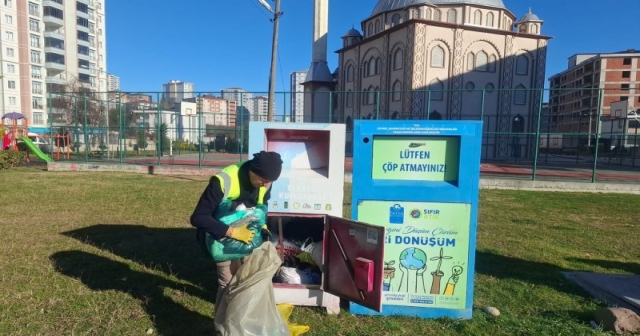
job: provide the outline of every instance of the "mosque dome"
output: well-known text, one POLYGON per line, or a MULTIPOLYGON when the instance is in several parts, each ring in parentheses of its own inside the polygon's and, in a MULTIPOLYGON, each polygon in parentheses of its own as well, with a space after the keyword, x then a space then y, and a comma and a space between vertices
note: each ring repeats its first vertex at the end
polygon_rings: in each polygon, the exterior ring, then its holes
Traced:
POLYGON ((528 13, 524 15, 520 21, 521 22, 542 22, 542 21, 536 14, 532 13, 532 12, 530 7, 528 13))
POLYGON ((343 38, 350 37, 362 37, 362 35, 359 31, 354 28, 351 28, 343 37, 343 38))
POLYGON ((379 0, 371 14, 372 16, 383 12, 400 9, 408 6, 421 5, 451 5, 464 4, 484 6, 501 9, 507 9, 502 0, 379 0))

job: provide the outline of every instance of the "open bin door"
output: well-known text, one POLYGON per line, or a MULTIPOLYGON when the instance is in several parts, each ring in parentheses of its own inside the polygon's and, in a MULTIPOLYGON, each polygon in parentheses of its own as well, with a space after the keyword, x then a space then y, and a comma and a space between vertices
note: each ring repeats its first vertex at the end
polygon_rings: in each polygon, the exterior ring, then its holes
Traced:
POLYGON ((328 215, 324 241, 324 260, 323 287, 324 291, 376 311, 380 312, 382 308, 384 245, 385 227, 377 226, 353 221, 328 215))

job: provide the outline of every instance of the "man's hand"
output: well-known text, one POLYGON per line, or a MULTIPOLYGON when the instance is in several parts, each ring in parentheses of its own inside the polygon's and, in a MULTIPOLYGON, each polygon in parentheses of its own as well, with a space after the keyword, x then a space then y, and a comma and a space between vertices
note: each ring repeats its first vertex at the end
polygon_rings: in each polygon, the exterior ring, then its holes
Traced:
POLYGON ((251 222, 247 222, 247 223, 241 226, 237 227, 230 227, 228 231, 227 230, 227 235, 232 238, 242 242, 246 244, 248 244, 252 241, 255 234, 255 232, 247 228, 247 227, 250 223, 251 222))
POLYGON ((261 234, 263 242, 264 241, 271 241, 272 235, 270 231, 268 229, 266 224, 264 224, 261 230, 261 234))

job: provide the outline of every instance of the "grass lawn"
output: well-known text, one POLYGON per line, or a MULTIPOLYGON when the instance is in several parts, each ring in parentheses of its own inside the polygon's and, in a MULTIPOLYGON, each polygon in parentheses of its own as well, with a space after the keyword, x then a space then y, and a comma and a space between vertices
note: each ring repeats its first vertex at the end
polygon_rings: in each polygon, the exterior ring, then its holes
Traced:
MULTIPOLYGON (((194 242, 194 230, 188 223, 188 218, 206 182, 206 178, 177 177, 106 173, 64 173, 23 168, 0 172, 0 319, 0 335, 144 335, 148 328, 161 335, 211 335, 215 276, 212 261, 205 259, 194 242)), ((640 273, 640 215, 638 211, 640 196, 614 194, 558 193, 483 190, 481 194, 478 242, 474 318, 468 321, 446 319, 428 320, 405 317, 386 318, 353 316, 344 311, 338 316, 327 316, 322 309, 295 307, 291 321, 311 326, 310 335, 599 335, 588 325, 592 311, 603 305, 562 277, 562 270, 640 273), (478 309, 489 304, 502 311, 499 317, 490 317, 478 309)), ((349 204, 350 188, 345 198, 349 204)))

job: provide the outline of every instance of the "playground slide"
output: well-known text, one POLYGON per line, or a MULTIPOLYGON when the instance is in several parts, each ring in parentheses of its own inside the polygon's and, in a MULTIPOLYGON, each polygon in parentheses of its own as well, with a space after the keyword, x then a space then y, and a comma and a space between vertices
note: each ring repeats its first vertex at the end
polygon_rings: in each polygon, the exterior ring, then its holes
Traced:
POLYGON ((39 149, 28 137, 19 137, 18 139, 23 141, 30 150, 38 157, 46 162, 52 162, 53 160, 39 149))

